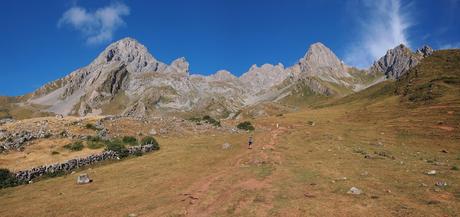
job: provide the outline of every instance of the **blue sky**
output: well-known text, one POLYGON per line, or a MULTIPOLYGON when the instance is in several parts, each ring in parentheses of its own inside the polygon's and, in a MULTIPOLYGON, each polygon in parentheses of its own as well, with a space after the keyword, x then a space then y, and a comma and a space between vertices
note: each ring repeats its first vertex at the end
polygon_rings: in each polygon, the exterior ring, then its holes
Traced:
POLYGON ((354 66, 366 67, 387 50, 403 42, 414 50, 426 43, 437 49, 460 47, 460 17, 456 11, 460 11, 460 0, 422 0, 418 1, 398 0, 377 1, 363 0, 334 1, 330 0, 317 1, 297 0, 181 0, 156 1, 138 0, 125 1, 85 0, 74 1, 52 0, 44 1, 6 0, 0 3, 0 24, 2 28, 0 36, 0 95, 20 95, 30 92, 48 82, 66 75, 77 68, 87 65, 110 43, 127 36, 132 37, 144 44, 157 59, 166 63, 183 56, 190 62, 191 73, 210 74, 221 69, 226 69, 237 75, 244 73, 252 64, 279 63, 290 66, 305 54, 310 44, 320 41, 330 48, 347 63, 354 66))

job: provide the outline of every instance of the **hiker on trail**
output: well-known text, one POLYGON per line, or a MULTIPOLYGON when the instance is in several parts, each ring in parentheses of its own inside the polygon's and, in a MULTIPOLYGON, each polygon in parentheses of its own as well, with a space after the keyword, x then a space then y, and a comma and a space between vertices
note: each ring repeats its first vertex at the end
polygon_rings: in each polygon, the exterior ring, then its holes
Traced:
POLYGON ((253 137, 251 136, 249 136, 248 141, 248 149, 252 149, 253 139, 253 137))

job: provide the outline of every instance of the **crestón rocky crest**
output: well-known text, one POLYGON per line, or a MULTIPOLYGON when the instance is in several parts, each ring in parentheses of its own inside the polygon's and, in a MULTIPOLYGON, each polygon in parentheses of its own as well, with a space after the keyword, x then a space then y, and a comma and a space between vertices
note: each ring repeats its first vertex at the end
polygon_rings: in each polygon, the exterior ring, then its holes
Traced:
POLYGON ((49 83, 32 93, 24 103, 39 106, 43 111, 66 115, 78 115, 119 114, 131 116, 142 116, 169 113, 204 113, 221 116, 233 116, 245 107, 252 106, 265 102, 277 102, 288 96, 295 94, 297 89, 301 86, 316 94, 325 96, 344 95, 370 85, 381 79, 384 75, 388 78, 397 78, 410 68, 417 64, 419 60, 432 52, 432 48, 426 47, 414 53, 402 45, 388 51, 386 55, 376 62, 370 69, 372 73, 357 70, 344 64, 331 50, 321 43, 316 43, 310 46, 304 57, 300 58, 298 63, 286 68, 282 63, 276 65, 266 64, 260 66, 254 65, 240 77, 236 77, 226 70, 221 70, 209 76, 190 74, 189 64, 185 58, 178 58, 168 65, 156 59, 148 52, 147 48, 132 38, 125 38, 110 45, 90 64, 71 73, 65 77, 49 83), (363 75, 370 78, 363 80, 363 75))

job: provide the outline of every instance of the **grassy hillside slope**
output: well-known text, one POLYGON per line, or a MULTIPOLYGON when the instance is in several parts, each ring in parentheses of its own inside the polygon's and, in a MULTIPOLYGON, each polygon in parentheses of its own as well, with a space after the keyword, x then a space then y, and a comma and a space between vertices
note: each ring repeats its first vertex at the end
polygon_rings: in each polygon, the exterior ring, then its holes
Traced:
POLYGON ((172 136, 159 138, 162 149, 155 153, 114 163, 97 166, 81 171, 90 175, 94 182, 87 185, 76 185, 75 180, 79 173, 41 181, 33 184, 0 190, 0 216, 126 216, 133 214, 140 216, 414 216, 460 216, 460 99, 458 95, 458 61, 459 51, 438 51, 431 57, 427 58, 404 78, 395 82, 387 81, 314 110, 305 108, 297 112, 251 120, 256 127, 253 149, 247 149, 246 143, 248 135, 244 133, 229 133, 203 134, 192 136, 172 136), (354 186, 364 192, 358 195, 346 193, 354 186), (230 149, 222 149, 224 143, 232 144, 230 149), (430 170, 435 170, 437 175, 426 175, 430 170), (422 96, 428 95, 432 97, 417 97, 420 89, 422 96), (437 187, 436 183, 447 183, 437 187), (413 71, 419 73, 414 78, 413 71))

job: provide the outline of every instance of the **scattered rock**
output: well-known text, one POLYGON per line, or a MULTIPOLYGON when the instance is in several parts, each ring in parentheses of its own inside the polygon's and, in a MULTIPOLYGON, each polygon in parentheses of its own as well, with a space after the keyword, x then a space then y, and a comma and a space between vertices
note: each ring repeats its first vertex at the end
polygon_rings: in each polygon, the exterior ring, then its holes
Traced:
POLYGON ((437 173, 437 171, 435 170, 431 170, 425 173, 428 175, 436 175, 437 173))
POLYGON ((87 174, 80 174, 77 178, 77 184, 87 184, 91 182, 92 182, 92 181, 87 174))
POLYGON ((108 130, 105 128, 100 129, 102 130, 98 130, 97 135, 98 137, 106 140, 109 139, 108 136, 108 130))
POLYGON ((444 181, 439 181, 434 184, 439 187, 443 187, 447 186, 447 183, 444 181))
POLYGON ((149 132, 150 135, 157 135, 157 131, 155 129, 151 129, 149 132))
POLYGON ((431 200, 426 203, 429 205, 434 205, 442 203, 441 202, 437 200, 431 200))
POLYGON ((443 153, 448 153, 448 151, 444 149, 440 151, 443 153))
POLYGON ((223 145, 222 143, 222 149, 227 149, 231 148, 232 145, 228 143, 224 143, 223 145))
POLYGON ((359 195, 363 193, 363 191, 355 187, 351 187, 353 188, 349 188, 351 189, 346 193, 350 194, 359 195))
POLYGON ((314 198, 315 196, 307 192, 308 193, 304 193, 304 196, 307 198, 314 198))
POLYGON ((134 213, 131 213, 127 216, 130 217, 137 217, 138 215, 134 213))
POLYGON ((347 177, 342 177, 340 178, 334 180, 336 181, 346 181, 347 179, 347 177))

